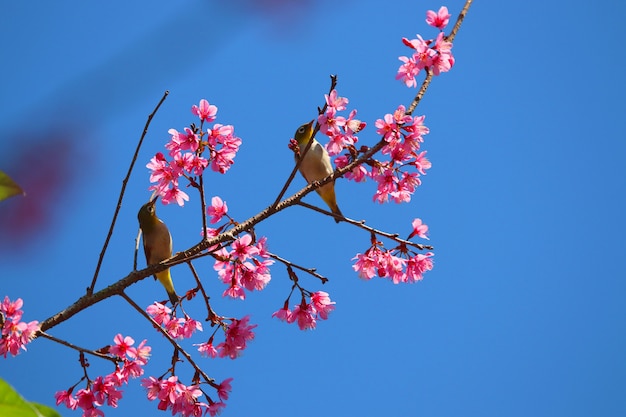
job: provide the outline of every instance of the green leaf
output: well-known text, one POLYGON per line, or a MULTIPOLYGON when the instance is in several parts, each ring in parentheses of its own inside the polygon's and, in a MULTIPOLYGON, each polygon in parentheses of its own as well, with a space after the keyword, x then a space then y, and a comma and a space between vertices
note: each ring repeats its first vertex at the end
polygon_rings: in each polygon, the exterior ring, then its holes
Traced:
POLYGON ((47 406, 27 401, 23 398, 6 382, 0 378, 0 416, 5 417, 62 417, 59 413, 53 409, 47 406))
POLYGON ((23 190, 5 173, 2 171, 0 171, 0 201, 16 195, 25 194, 23 190))

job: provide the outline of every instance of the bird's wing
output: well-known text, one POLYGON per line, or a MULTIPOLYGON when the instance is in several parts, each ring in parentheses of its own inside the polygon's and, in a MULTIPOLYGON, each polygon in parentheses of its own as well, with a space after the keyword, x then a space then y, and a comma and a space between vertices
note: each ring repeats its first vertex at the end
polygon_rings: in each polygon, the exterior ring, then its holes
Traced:
POLYGON ((144 233, 142 237, 144 253, 145 254, 146 262, 149 266, 150 254, 151 252, 149 247, 146 242, 146 234, 144 233))

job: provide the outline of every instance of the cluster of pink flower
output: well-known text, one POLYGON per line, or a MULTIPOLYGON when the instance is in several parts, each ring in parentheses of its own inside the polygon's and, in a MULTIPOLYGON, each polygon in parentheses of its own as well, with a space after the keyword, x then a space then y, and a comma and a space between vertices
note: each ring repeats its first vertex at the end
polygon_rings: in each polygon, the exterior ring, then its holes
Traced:
MULTIPOLYGON (((346 106, 350 101, 344 97, 339 97, 337 92, 334 88, 329 95, 325 95, 326 104, 327 104, 325 112, 317 117, 320 125, 320 132, 328 136, 330 140, 325 146, 330 156, 337 155, 345 149, 354 151, 356 149, 355 145, 358 141, 356 134, 366 127, 366 123, 354 118, 356 114, 356 109, 351 110, 348 118, 336 115, 338 112, 346 110, 346 106)), ((361 165, 344 174, 346 178, 357 182, 364 182, 368 174, 367 170, 361 165)), ((338 168, 342 168, 352 161, 350 156, 354 152, 349 152, 348 155, 340 155, 335 158, 335 163, 338 168)))
POLYGON ((372 168, 371 176, 378 184, 377 190, 373 198, 375 202, 383 203, 388 201, 390 196, 395 203, 409 202, 416 188, 421 185, 420 174, 425 175, 427 169, 431 169, 431 163, 426 157, 426 151, 419 152, 420 144, 424 141, 423 136, 429 133, 429 129, 423 124, 425 116, 407 116, 405 106, 400 105, 393 114, 386 114, 384 118, 376 120, 377 133, 382 135, 387 144, 382 148, 382 153, 390 157, 389 161, 379 162, 372 168), (403 168, 412 168, 417 172, 404 171, 403 168))
POLYGON ((220 280, 229 286, 222 295, 234 298, 245 299, 245 288, 249 291, 264 289, 271 279, 269 268, 274 262, 269 256, 266 247, 266 240, 265 236, 254 243, 251 235, 245 234, 233 242, 231 246, 231 251, 225 248, 215 251, 216 260, 214 266, 220 280))
POLYGON ((331 301, 328 293, 322 291, 318 291, 310 294, 310 302, 307 303, 303 293, 302 302, 295 306, 292 312, 288 309, 288 299, 282 308, 273 313, 272 316, 288 323, 297 322, 300 330, 315 329, 317 320, 326 320, 331 311, 335 308, 335 302, 331 301))
MULTIPOLYGON (((403 43, 415 51, 411 57, 402 56, 398 58, 404 63, 399 67, 396 79, 400 80, 405 83, 407 87, 416 87, 417 83, 415 78, 421 70, 426 68, 431 69, 434 75, 449 71, 453 66, 455 61, 451 51, 452 47, 452 43, 447 41, 443 33, 441 31, 435 39, 424 40, 419 34, 416 39, 411 39, 403 38, 403 43)), ((450 15, 446 7, 441 7, 437 13, 431 10, 427 12, 426 22, 430 25, 443 30, 449 21, 450 15)))
POLYGON ((17 355, 20 349, 26 351, 26 344, 31 341, 39 330, 39 325, 38 321, 32 321, 28 323, 20 321, 24 312, 21 309, 23 305, 23 300, 19 298, 13 302, 6 295, 0 306, 0 324, 1 328, 0 347, 0 355, 6 358, 9 353, 13 356, 17 355))
POLYGON ((138 347, 133 347, 134 341, 131 337, 124 337, 119 333, 114 339, 114 345, 109 347, 109 353, 115 356, 122 361, 122 365, 117 365, 114 372, 105 376, 99 376, 93 381, 89 381, 86 388, 78 390, 77 395, 72 395, 73 387, 67 390, 59 391, 55 395, 57 405, 63 404, 68 408, 73 410, 79 408, 83 410, 83 417, 99 417, 104 416, 104 412, 98 408, 105 404, 116 409, 119 400, 122 396, 121 386, 128 383, 130 377, 135 378, 144 374, 143 368, 147 363, 150 354, 151 348, 145 345, 146 340, 142 341, 138 347))
MULTIPOLYGON (((352 268, 358 273, 360 278, 368 280, 377 275, 382 278, 390 278, 394 284, 403 283, 413 283, 422 279, 425 272, 433 269, 432 251, 425 254, 410 252, 404 243, 392 249, 385 249, 383 243, 373 238, 371 247, 365 253, 356 255, 353 259, 357 260, 352 268)), ((415 219, 412 224, 413 230, 409 237, 410 238, 416 235, 427 239, 426 233, 429 228, 419 219, 415 219)))
MULTIPOLYGON (((413 117, 408 115, 404 106, 400 106, 393 114, 388 114, 382 119, 376 120, 377 133, 382 135, 387 143, 382 150, 382 154, 390 156, 390 161, 369 161, 354 168, 345 174, 345 178, 358 182, 363 182, 369 177, 378 183, 377 190, 373 197, 374 201, 382 203, 392 200, 397 203, 410 201, 412 195, 421 183, 420 175, 424 175, 431 165, 424 151, 418 153, 424 136, 430 131, 423 123, 426 116, 413 117), (406 168, 414 168, 417 172, 408 172, 406 168), (370 172, 367 168, 368 164, 372 167, 370 172)), ((348 99, 337 95, 336 90, 332 90, 330 94, 325 96, 327 105, 326 111, 318 117, 321 132, 329 136, 330 140, 325 146, 330 155, 338 155, 343 149, 348 150, 345 154, 337 156, 334 161, 338 168, 343 168, 356 159, 360 153, 367 151, 367 146, 358 149, 354 146, 358 140, 356 133, 365 128, 365 123, 353 118, 357 110, 352 110, 348 118, 338 116, 337 112, 345 110, 348 99)))
POLYGON ((325 112, 318 116, 318 122, 320 126, 320 132, 327 135, 330 140, 325 146, 330 156, 339 154, 346 147, 353 146, 358 140, 356 134, 366 127, 366 123, 354 118, 358 110, 353 109, 347 118, 337 115, 337 112, 345 110, 349 100, 344 97, 339 97, 336 90, 334 88, 329 95, 325 95, 325 99, 327 104, 325 112))
MULTIPOLYGON (((177 376, 172 376, 166 379, 159 379, 152 377, 146 378, 142 380, 142 385, 147 391, 147 397, 150 401, 159 400, 158 409, 163 411, 171 409, 172 415, 178 414, 184 417, 191 417, 200 416, 207 413, 211 416, 216 416, 226 405, 223 401, 214 402, 209 399, 209 404, 198 400, 203 393, 197 384, 188 386, 179 382, 177 376)), ((221 400, 227 399, 230 388, 230 378, 219 384, 218 395, 221 400)))
POLYGON ((171 315, 172 311, 169 307, 157 302, 156 302, 146 308, 147 313, 160 325, 164 328, 171 337, 181 339, 190 338, 195 331, 201 331, 203 330, 201 322, 199 322, 186 315, 184 318, 177 318, 171 315))
POLYGON ((252 330, 258 326, 249 324, 249 316, 246 316, 241 319, 231 319, 231 324, 225 327, 225 340, 215 347, 213 344, 213 335, 206 343, 197 344, 198 350, 202 355, 213 358, 218 357, 229 357, 235 359, 240 356, 242 351, 247 347, 247 342, 255 338, 252 330))
POLYGON ((217 111, 217 107, 209 104, 207 100, 202 99, 199 106, 192 106, 192 113, 198 116, 201 121, 200 128, 184 128, 183 133, 171 128, 168 132, 171 136, 170 140, 165 146, 172 160, 169 160, 160 152, 155 155, 146 166, 151 170, 150 181, 157 184, 151 186, 150 190, 156 190, 164 204, 175 202, 182 206, 184 202, 189 200, 189 196, 179 188, 179 177, 201 176, 206 168, 210 164, 213 171, 225 173, 234 162, 235 157, 242 140, 234 135, 234 126, 217 124, 202 133, 202 123, 214 121, 217 111), (207 148, 209 152, 208 160, 203 155, 207 148))

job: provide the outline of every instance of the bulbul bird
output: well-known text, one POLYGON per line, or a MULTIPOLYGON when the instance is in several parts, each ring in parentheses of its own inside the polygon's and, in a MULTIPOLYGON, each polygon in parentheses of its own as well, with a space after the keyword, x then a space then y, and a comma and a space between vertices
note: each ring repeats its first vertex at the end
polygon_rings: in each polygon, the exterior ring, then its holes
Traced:
MULTIPOLYGON (((167 227, 156 215, 155 205, 157 198, 157 197, 142 206, 138 213, 138 218, 143 237, 143 244, 147 265, 151 266, 171 257, 172 255, 172 241, 170 233, 167 227)), ((154 274, 155 281, 157 278, 165 288, 172 304, 175 305, 179 300, 174 288, 169 269, 154 274)))
MULTIPOLYGON (((312 140, 313 142, 309 150, 304 155, 299 167, 299 171, 308 183, 310 183, 324 179, 334 172, 329 155, 327 151, 316 139, 312 137, 314 120, 299 127, 295 133, 294 138, 298 143, 301 152, 304 152, 308 142, 312 140)), ((316 189, 318 193, 334 214, 343 217, 335 199, 334 180, 316 189)), ((341 219, 335 218, 335 222, 339 223, 341 219)), ((296 154, 296 163, 298 157, 296 154)))

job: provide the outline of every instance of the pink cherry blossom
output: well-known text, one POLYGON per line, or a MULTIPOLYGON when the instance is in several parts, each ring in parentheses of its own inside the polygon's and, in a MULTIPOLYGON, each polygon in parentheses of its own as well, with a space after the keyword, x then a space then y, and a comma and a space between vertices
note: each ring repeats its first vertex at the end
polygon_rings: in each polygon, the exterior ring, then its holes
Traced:
POLYGON ((344 128, 344 131, 336 135, 330 136, 330 142, 326 146, 330 156, 332 156, 340 153, 342 150, 352 148, 358 142, 358 138, 355 134, 344 128))
POLYGON ((426 21, 429 25, 437 28, 443 30, 448 23, 451 16, 448 12, 447 7, 443 6, 436 13, 432 10, 428 10, 426 13, 426 21))
POLYGON ((215 402, 210 404, 208 408, 208 412, 211 417, 215 417, 216 415, 220 414, 222 410, 226 405, 225 403, 221 402, 215 402))
POLYGON ((243 287, 236 283, 232 283, 222 294, 223 297, 238 298, 242 300, 244 300, 246 296, 245 292, 243 287))
POLYGON ((21 309, 23 305, 23 301, 19 298, 13 302, 6 295, 0 306, 0 321, 1 325, 0 338, 0 355, 6 358, 8 354, 15 356, 19 353, 20 349, 26 351, 26 344, 31 341, 39 330, 39 324, 36 320, 28 323, 20 321, 23 315, 23 311, 21 309))
POLYGON ((161 390, 161 384, 159 380, 151 376, 147 378, 145 378, 141 381, 141 385, 147 390, 147 398, 151 401, 157 399, 161 390))
POLYGON ((62 390, 55 393, 56 405, 64 404, 68 408, 72 410, 76 409, 78 405, 77 400, 71 395, 71 391, 62 390))
POLYGON ((202 356, 210 357, 212 358, 216 358, 218 354, 217 349, 213 346, 212 341, 211 341, 199 344, 194 344, 194 346, 198 346, 198 350, 202 356))
POLYGON ((341 111, 346 109, 346 105, 348 104, 349 100, 343 97, 339 97, 336 89, 333 89, 329 95, 325 95, 326 102, 328 107, 332 108, 337 111, 341 111))
POLYGON ((268 261, 270 263, 274 261, 267 260, 263 262, 257 261, 255 258, 254 263, 250 262, 246 262, 238 266, 241 285, 249 291, 264 289, 271 279, 268 267, 268 261))
POLYGON ((183 338, 183 325, 185 321, 184 319, 171 319, 164 327, 168 334, 173 338, 183 338))
POLYGON ((211 168, 216 172, 225 173, 230 167, 234 163, 234 159, 242 142, 240 138, 234 136, 234 129, 232 125, 224 126, 220 124, 215 124, 213 129, 207 129, 207 141, 211 150, 211 168))
POLYGON ((272 317, 275 317, 282 321, 285 321, 289 322, 289 317, 291 316, 291 312, 287 306, 288 305, 283 306, 283 307, 272 314, 272 317))
POLYGON ((171 408, 173 414, 179 414, 183 416, 192 416, 199 410, 201 414, 201 410, 199 407, 196 411, 197 405, 197 398, 201 396, 202 392, 197 385, 185 386, 184 384, 180 384, 178 388, 177 397, 171 408))
MULTIPOLYGON (((263 258, 267 258, 271 257, 267 249, 267 238, 266 236, 262 236, 257 240, 256 245, 256 246, 258 250, 258 256, 262 257, 263 258)), ((271 261, 272 263, 273 265, 273 261, 271 261)))
POLYGON ((98 376, 94 381, 91 388, 94 400, 94 405, 100 406, 106 404, 114 408, 118 406, 118 402, 122 397, 122 391, 119 390, 110 375, 104 378, 102 376, 98 376))
POLYGON ((184 202, 189 200, 189 196, 184 192, 176 185, 172 187, 164 190, 161 189, 161 200, 163 204, 169 204, 175 202, 180 206, 184 206, 184 202))
POLYGON ((227 378, 219 384, 218 389, 217 387, 218 393, 218 397, 222 400, 228 400, 230 391, 232 391, 231 382, 234 378, 227 378))
POLYGON ((230 255, 233 259, 237 259, 243 261, 259 253, 258 248, 252 244, 252 236, 249 234, 245 234, 241 237, 236 239, 231 245, 232 251, 230 255))
POLYGON ((435 48, 438 53, 433 58, 432 64, 433 70, 433 75, 439 75, 440 73, 447 72, 454 66, 455 60, 451 52, 452 45, 453 44, 445 40, 443 33, 440 33, 436 40, 435 48))
POLYGON ((333 107, 328 107, 326 111, 318 117, 318 122, 320 125, 320 132, 327 135, 332 135, 341 133, 341 129, 345 124, 345 118, 341 116, 336 116, 337 109, 333 107))
POLYGON ((409 236, 409 240, 412 237, 417 235, 417 236, 425 239, 429 239, 426 234, 428 230, 428 226, 422 222, 421 218, 417 218, 413 220, 412 225, 413 230, 409 236))
POLYGON ((427 152, 425 151, 424 151, 418 154, 417 154, 413 163, 413 164, 416 168, 420 174, 425 175, 426 173, 425 171, 431 168, 432 166, 431 162, 425 156, 427 152))
POLYGON ((288 299, 282 308, 273 313, 272 316, 288 323, 292 323, 297 322, 298 326, 301 330, 316 329, 317 320, 327 320, 329 314, 335 309, 335 302, 331 301, 328 293, 321 291, 310 293, 310 302, 306 303, 305 293, 303 293, 302 301, 294 307, 292 312, 288 309, 288 299))
POLYGON ((96 399, 93 393, 90 389, 80 389, 76 395, 77 400, 77 404, 79 408, 83 409, 83 416, 96 416, 101 417, 105 414, 100 410, 95 407, 103 404, 98 404, 96 399))
MULTIPOLYGON (((369 174, 364 164, 362 164, 357 166, 350 171, 345 174, 345 178, 357 182, 364 182, 369 174)), ((350 163, 347 155, 341 155, 334 159, 335 164, 338 168, 342 168, 346 166, 350 163)))
POLYGON ((353 118, 357 115, 357 110, 353 109, 350 113, 348 118, 346 119, 345 128, 346 132, 351 135, 359 132, 363 130, 367 125, 367 123, 360 120, 353 118))
POLYGON ((179 395, 179 393, 184 386, 184 385, 178 382, 178 376, 172 376, 167 379, 160 381, 160 389, 157 398, 161 400, 162 402, 166 402, 168 407, 172 406, 176 401, 179 395))
POLYGON ((215 105, 210 105, 206 99, 200 99, 199 106, 193 105, 191 109, 192 114, 199 116, 200 120, 203 122, 211 122, 215 120, 218 109, 215 105))
POLYGON ((401 57, 399 58, 406 66, 410 61, 411 72, 417 71, 416 75, 423 69, 432 65, 432 58, 436 55, 436 51, 429 47, 431 41, 426 41, 418 34, 417 38, 410 40, 404 37, 402 41, 405 45, 415 50, 411 58, 401 57))
POLYGON ((4 299, 0 305, 0 312, 6 317, 12 317, 13 319, 20 320, 22 316, 23 312, 21 309, 23 306, 23 299, 19 298, 12 302, 7 295, 4 299))
POLYGON ((376 257, 369 255, 369 251, 363 254, 357 254, 353 259, 357 259, 356 263, 351 267, 357 272, 359 277, 363 279, 369 280, 376 276, 379 265, 376 257))
POLYGON ((195 175, 202 175, 202 174, 209 163, 209 161, 203 157, 195 154, 192 154, 192 159, 189 165, 190 171, 191 172, 195 175))
POLYGON ((244 234, 233 242, 230 252, 223 248, 215 252, 216 258, 213 268, 218 272, 218 277, 221 281, 229 286, 222 295, 234 298, 245 299, 245 293, 244 288, 249 291, 260 290, 264 289, 271 279, 269 267, 274 263, 266 249, 266 238, 262 237, 256 244, 252 242, 252 236, 248 234, 244 234))
POLYGON ((127 354, 131 359, 135 359, 139 364, 144 365, 146 364, 151 354, 151 347, 146 345, 147 341, 144 339, 137 347, 134 352, 127 352, 127 354))
POLYGON ((404 63, 399 67, 396 75, 396 79, 403 81, 408 88, 416 87, 417 85, 416 77, 424 66, 417 62, 415 58, 413 57, 400 56, 398 59, 404 63))
POLYGON ((406 274, 407 278, 407 282, 415 282, 421 280, 424 272, 432 270, 433 266, 432 256, 435 255, 431 252, 429 252, 425 254, 418 254, 413 257, 409 258, 407 262, 407 270, 406 274))
POLYGON ((377 174, 372 177, 378 184, 377 190, 373 198, 373 200, 379 203, 387 202, 390 194, 396 192, 399 180, 396 176, 394 170, 389 168, 385 168, 381 167, 383 169, 377 174))
POLYGON ((120 334, 117 334, 114 338, 114 345, 111 346, 109 350, 110 353, 119 357, 122 358, 126 356, 126 354, 130 352, 131 354, 136 356, 136 349, 131 346, 134 344, 134 339, 129 336, 124 337, 120 334))
POLYGON ((406 260, 402 258, 392 255, 387 251, 387 267, 386 269, 387 275, 393 282, 395 284, 406 281, 406 275, 404 271, 404 267, 406 264, 406 260))
POLYGON ((311 294, 311 304, 314 308, 318 315, 320 319, 325 320, 327 319, 330 312, 334 310, 335 306, 335 302, 331 301, 328 293, 322 291, 318 291, 311 294))
MULTIPOLYGON (((218 236, 220 232, 218 231, 220 230, 208 227, 207 227, 204 233, 202 232, 199 233, 203 236, 206 234, 206 238, 209 239, 218 236)), ((217 245, 215 245, 208 249, 209 252, 213 252, 216 247, 217 249, 217 245)))
POLYGON ((399 127, 396 122, 392 114, 386 114, 383 119, 379 119, 374 123, 377 128, 376 133, 383 136, 384 139, 388 142, 399 139, 400 134, 399 127))
MULTIPOLYGON (((399 59, 402 63, 397 72, 396 79, 401 80, 408 87, 417 87, 417 82, 415 78, 424 68, 432 69, 432 75, 438 75, 451 69, 455 61, 451 51, 452 47, 452 43, 446 40, 444 33, 440 32, 435 40, 425 40, 419 35, 414 39, 402 38, 404 44, 414 50, 412 57, 400 56, 399 59)), ((428 12, 433 14, 433 23, 444 26, 448 23, 449 13, 444 20, 447 10, 444 6, 439 12, 446 11, 439 17, 431 11, 428 12)))
POLYGON ((201 322, 195 320, 190 317, 186 316, 182 323, 182 328, 181 337, 184 338, 191 338, 191 337, 195 331, 201 331, 203 330, 201 322))
POLYGON ((372 246, 363 254, 358 254, 352 259, 358 259, 354 266, 353 264, 353 269, 358 273, 360 278, 368 280, 375 276, 384 277, 388 276, 386 271, 388 259, 386 252, 381 250, 377 245, 378 242, 374 242, 372 246))
POLYGON ((170 166, 166 159, 162 153, 158 152, 150 161, 146 166, 146 167, 152 171, 150 177, 150 182, 157 182, 167 184, 172 181, 176 180, 178 176, 170 166))
POLYGON ((293 310, 287 320, 288 323, 297 322, 298 326, 301 330, 315 329, 316 325, 315 312, 314 307, 310 304, 298 304, 293 310))
POLYGON ((171 319, 170 315, 172 311, 169 307, 155 301, 153 304, 147 307, 146 312, 160 325, 164 325, 168 323, 171 319))
POLYGON ((232 359, 236 359, 247 346, 247 342, 254 339, 254 334, 251 330, 257 327, 257 325, 249 325, 249 316, 245 316, 241 320, 233 319, 232 323, 227 328, 225 335, 225 341, 221 343, 217 346, 218 354, 221 357, 229 357, 232 359))
POLYGON ((214 196, 211 201, 211 205, 207 207, 207 213, 211 218, 209 222, 213 224, 219 222, 222 218, 228 212, 228 208, 225 202, 218 196, 214 196))
POLYGON ((224 174, 231 166, 234 162, 234 158, 236 154, 236 151, 230 148, 223 148, 219 150, 215 150, 211 152, 212 156, 211 169, 216 172, 224 174))
POLYGON ((171 136, 170 140, 165 146, 170 152, 171 157, 176 153, 188 150, 192 152, 196 152, 199 148, 200 140, 198 136, 189 128, 185 127, 183 132, 179 132, 175 129, 169 129, 168 132, 171 136))

